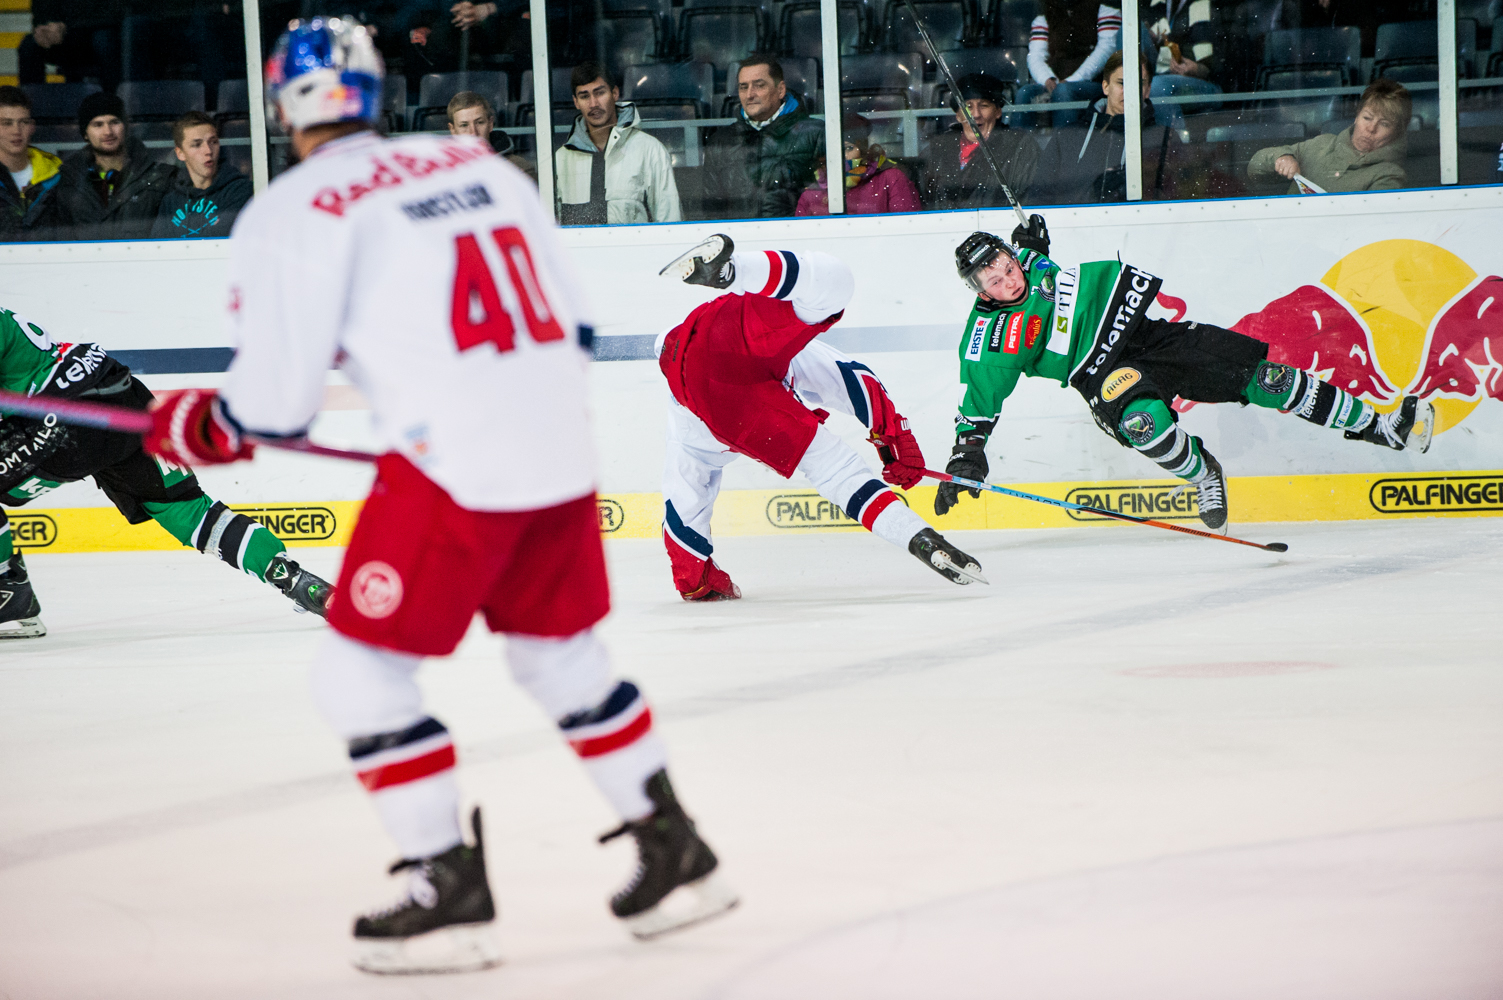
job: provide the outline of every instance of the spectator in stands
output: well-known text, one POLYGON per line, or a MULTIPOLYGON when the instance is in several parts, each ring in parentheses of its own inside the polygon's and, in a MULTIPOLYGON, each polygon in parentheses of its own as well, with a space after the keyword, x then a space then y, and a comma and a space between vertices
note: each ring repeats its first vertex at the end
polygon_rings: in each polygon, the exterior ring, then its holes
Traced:
POLYGON ((121 79, 121 29, 125 6, 118 0, 32 0, 30 7, 33 30, 21 40, 17 50, 18 78, 21 85, 46 83, 46 65, 53 64, 68 82, 81 82, 85 76, 95 76, 104 90, 112 93, 121 79))
POLYGON ((525 172, 535 183, 537 179, 536 164, 516 154, 515 145, 509 135, 496 129, 496 113, 487 98, 473 91, 460 91, 447 104, 448 129, 451 135, 470 135, 486 139, 494 152, 525 172))
POLYGON ((970 74, 958 80, 959 98, 951 97, 957 120, 948 130, 931 139, 924 154, 923 203, 929 210, 954 210, 1006 206, 1009 202, 979 145, 984 141, 1002 175, 1002 179, 1018 199, 1024 200, 1034 179, 1040 153, 1038 145, 1028 132, 1008 128, 1002 121, 1002 109, 1005 104, 1005 83, 987 74, 970 74), (962 99, 980 131, 979 140, 960 112, 959 103, 962 99))
MULTIPOLYGON (((1104 69, 1102 87, 1104 96, 1093 105, 1089 119, 1079 125, 1056 129, 1041 157, 1031 200, 1041 204, 1081 204, 1126 201, 1125 74, 1121 52, 1111 54, 1104 69)), ((1153 199, 1174 198, 1184 159, 1177 132, 1158 123, 1149 95, 1150 74, 1147 62, 1141 62, 1141 123, 1144 198, 1153 199)))
POLYGON ((513 0, 479 3, 462 0, 451 5, 434 3, 425 10, 409 17, 415 25, 408 29, 407 63, 410 67, 407 73, 446 72, 461 69, 460 58, 464 40, 468 37, 469 56, 474 59, 530 48, 527 26, 526 4, 513 0))
MULTIPOLYGON (((1292 181, 1297 173, 1327 192, 1347 192, 1403 188, 1408 182, 1403 164, 1407 151, 1406 136, 1412 105, 1410 94, 1401 84, 1382 77, 1365 88, 1354 123, 1337 134, 1324 134, 1295 144, 1267 148, 1257 152, 1248 165, 1248 179, 1260 183, 1275 182, 1281 177, 1292 181)), ((1299 183, 1293 182, 1288 193, 1299 193, 1299 183)))
POLYGON ((1149 0, 1146 20, 1158 49, 1156 75, 1171 74, 1208 80, 1219 75, 1216 47, 1216 32, 1212 17, 1215 0, 1149 0))
POLYGON ((788 91, 780 62, 768 55, 752 55, 743 62, 738 73, 737 90, 740 103, 733 124, 716 129, 708 139, 703 170, 704 206, 708 218, 788 217, 794 215, 801 192, 813 179, 816 162, 824 146, 824 127, 812 119, 804 97, 788 91))
POLYGON ((1120 8, 1090 0, 1042 0, 1043 13, 1033 19, 1027 61, 1032 79, 1052 95, 1059 82, 1082 82, 1094 80, 1112 52, 1120 48, 1122 21, 1120 8))
POLYGON ((219 131, 214 119, 201 112, 189 111, 173 124, 174 153, 180 163, 170 188, 162 199, 150 236, 154 239, 205 237, 227 237, 239 212, 252 197, 252 183, 235 166, 222 162, 219 131))
MULTIPOLYGON (((881 146, 870 142, 871 123, 859 114, 848 113, 842 117, 844 164, 845 212, 849 214, 872 214, 922 211, 923 207, 916 187, 903 168, 888 158, 881 146)), ((828 215, 828 171, 824 165, 817 169, 815 183, 803 191, 796 210, 797 216, 828 215)))
POLYGON ((60 191, 63 208, 74 227, 73 238, 81 240, 125 240, 149 238, 162 200, 172 183, 175 168, 152 160, 141 141, 128 135, 122 99, 110 93, 94 93, 83 99, 78 112, 78 125, 87 145, 64 158, 60 191))
POLYGON ((620 101, 620 88, 609 70, 598 62, 585 62, 574 68, 571 77, 572 100, 579 113, 567 142, 555 152, 556 190, 560 222, 565 225, 635 224, 682 221, 682 212, 670 155, 664 144, 640 128, 635 104, 620 101))
POLYGON ((59 238, 62 219, 57 189, 60 182, 61 159, 29 144, 35 128, 29 97, 17 86, 0 86, 0 182, 0 241, 39 241, 59 238))

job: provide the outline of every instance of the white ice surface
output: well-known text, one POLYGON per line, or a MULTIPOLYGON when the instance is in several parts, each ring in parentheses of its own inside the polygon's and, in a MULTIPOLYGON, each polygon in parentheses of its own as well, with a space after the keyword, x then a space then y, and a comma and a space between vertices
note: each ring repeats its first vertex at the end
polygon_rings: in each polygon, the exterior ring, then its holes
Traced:
MULTIPOLYGON (((343 998, 703 998, 787 1000, 946 998, 1478 1000, 1503 996, 1503 673, 1497 642, 1503 520, 1242 526, 1244 535, 1291 543, 1285 557, 1136 527, 955 534, 982 562, 994 586, 957 589, 867 534, 720 540, 717 555, 748 595, 739 603, 687 606, 677 600, 657 542, 608 544, 617 605, 604 629, 621 671, 646 688, 671 748, 676 785, 745 901, 725 919, 646 945, 631 941, 603 904, 632 866, 628 844, 594 845, 614 820, 546 719, 507 680, 497 639, 473 631, 454 658, 424 668, 431 708, 456 734, 466 799, 482 803, 505 965, 469 976, 372 979, 347 966, 348 920, 396 894, 381 872, 394 857, 336 741, 311 710, 304 673, 323 624, 292 613, 284 598, 191 552, 30 557, 51 636, 0 646, 0 996, 8 1000, 339 1000, 343 998)), ((337 550, 299 550, 313 569, 334 574, 337 550)))

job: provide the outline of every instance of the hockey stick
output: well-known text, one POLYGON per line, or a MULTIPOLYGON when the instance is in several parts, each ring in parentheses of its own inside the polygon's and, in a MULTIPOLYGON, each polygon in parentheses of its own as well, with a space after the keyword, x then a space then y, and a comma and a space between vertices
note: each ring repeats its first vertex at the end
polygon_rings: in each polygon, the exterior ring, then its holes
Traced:
POLYGON ((1109 518, 1171 530, 1210 539, 1239 544, 1275 552, 1284 552, 1288 550, 1287 543, 1258 543, 1201 530, 1188 528, 1153 519, 1124 514, 1096 507, 1031 494, 926 469, 923 475, 972 489, 979 489, 1072 510, 1083 511, 1109 518))
POLYGON ((914 21, 931 55, 950 86, 952 98, 958 105, 960 111, 978 141, 981 152, 1016 214, 1023 228, 1028 229, 1029 221, 1015 196, 1003 178, 999 167, 981 132, 964 101, 957 83, 947 64, 933 42, 926 28, 914 7, 913 0, 903 0, 910 16, 914 21))
MULTIPOLYGON (((34 397, 0 389, 0 412, 36 417, 55 415, 62 423, 93 427, 123 433, 144 434, 152 428, 152 418, 147 412, 104 404, 42 396, 34 397)), ((248 438, 256 444, 284 450, 355 461, 376 462, 380 456, 367 452, 332 448, 316 444, 304 438, 277 438, 248 434, 248 438)))

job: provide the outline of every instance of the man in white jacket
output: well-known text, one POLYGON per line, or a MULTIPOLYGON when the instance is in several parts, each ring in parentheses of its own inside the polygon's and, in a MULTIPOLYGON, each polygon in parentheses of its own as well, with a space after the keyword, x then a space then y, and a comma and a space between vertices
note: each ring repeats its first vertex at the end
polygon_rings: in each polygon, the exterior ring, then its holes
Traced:
POLYGON ((568 141, 555 152, 556 188, 560 221, 565 225, 637 224, 682 221, 682 211, 669 153, 662 143, 640 128, 634 104, 619 102, 620 90, 608 69, 599 63, 585 62, 573 70, 571 81, 573 103, 580 113, 568 141))

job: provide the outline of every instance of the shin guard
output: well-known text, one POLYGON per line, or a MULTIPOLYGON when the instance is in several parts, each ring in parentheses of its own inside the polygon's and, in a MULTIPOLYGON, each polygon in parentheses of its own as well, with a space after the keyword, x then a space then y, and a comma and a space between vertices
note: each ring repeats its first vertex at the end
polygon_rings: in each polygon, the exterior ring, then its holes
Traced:
POLYGON ((1120 428, 1133 447, 1172 475, 1188 481, 1193 481, 1202 475, 1206 468, 1199 439, 1188 434, 1175 421, 1167 406, 1160 399, 1142 398, 1128 405, 1121 420, 1120 428))

